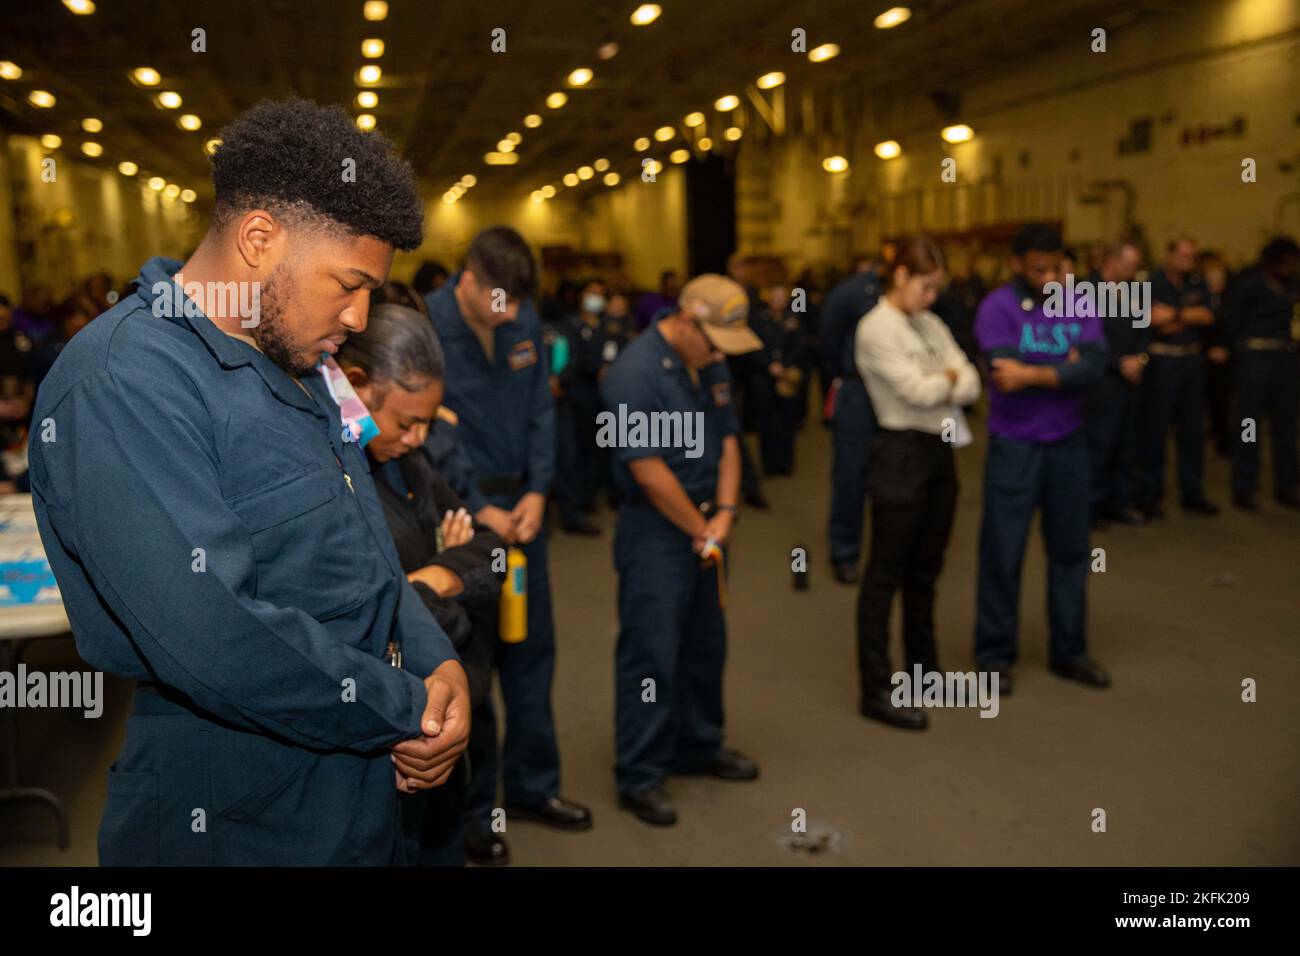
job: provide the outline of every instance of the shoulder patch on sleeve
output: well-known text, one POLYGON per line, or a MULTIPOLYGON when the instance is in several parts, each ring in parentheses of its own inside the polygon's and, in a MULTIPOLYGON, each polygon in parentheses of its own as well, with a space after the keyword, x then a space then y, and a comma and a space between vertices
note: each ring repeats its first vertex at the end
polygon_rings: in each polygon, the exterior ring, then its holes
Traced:
POLYGON ((538 357, 535 343, 530 339, 518 343, 512 347, 508 356, 508 364, 512 371, 519 371, 537 363, 538 357))
POLYGON ((720 407, 724 407, 730 404, 730 393, 729 382, 725 381, 711 385, 711 390, 710 388, 715 405, 720 407))

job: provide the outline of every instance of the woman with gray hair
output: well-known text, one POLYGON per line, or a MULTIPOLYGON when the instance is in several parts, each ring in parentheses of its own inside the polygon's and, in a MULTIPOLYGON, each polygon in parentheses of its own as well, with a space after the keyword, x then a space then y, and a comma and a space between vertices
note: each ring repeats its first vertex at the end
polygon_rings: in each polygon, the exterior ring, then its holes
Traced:
MULTIPOLYGON (((335 359, 379 431, 365 445, 380 501, 404 571, 416 591, 457 648, 468 678, 472 703, 477 710, 489 695, 501 576, 492 570, 493 551, 506 546, 488 527, 476 525, 464 503, 433 464, 423 445, 443 399, 445 372, 443 352, 428 318, 409 307, 386 303, 370 310, 366 332, 349 336, 335 359)), ((401 795, 408 864, 464 865, 463 812, 466 782, 462 764, 442 788, 401 795)))

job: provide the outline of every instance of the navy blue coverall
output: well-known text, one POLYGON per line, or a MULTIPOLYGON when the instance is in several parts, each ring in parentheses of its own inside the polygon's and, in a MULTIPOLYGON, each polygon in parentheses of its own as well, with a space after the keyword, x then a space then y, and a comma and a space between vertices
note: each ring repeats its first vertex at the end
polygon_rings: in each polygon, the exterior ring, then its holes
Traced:
POLYGON ((166 307, 179 263, 155 257, 143 266, 137 288, 70 342, 39 390, 30 449, 32 488, 39 528, 81 655, 93 667, 139 681, 122 753, 111 768, 99 837, 103 865, 384 865, 399 861, 398 795, 388 747, 417 735, 428 696, 422 680, 456 653, 403 574, 362 449, 343 439, 339 408, 315 373, 298 383, 254 348, 222 332, 187 299, 181 315, 166 307), (384 661, 389 640, 401 642, 403 670, 384 661))
POLYGON ((726 628, 717 566, 703 566, 690 538, 651 504, 630 474, 627 463, 644 457, 661 457, 696 505, 714 500, 725 437, 738 435, 726 362, 720 361, 698 372, 698 385, 654 324, 625 348, 604 379, 601 391, 610 412, 675 413, 698 415, 703 427, 698 457, 687 457, 688 447, 618 447, 614 453, 616 479, 627 497, 619 512, 614 544, 620 626, 616 655, 616 782, 620 793, 640 792, 659 784, 670 770, 699 770, 717 759, 723 740, 722 680, 726 646, 726 628), (654 700, 648 700, 647 679, 654 680, 654 700))
MULTIPOLYGON (((474 514, 487 504, 509 510, 529 491, 547 495, 554 477, 556 424, 540 318, 530 300, 521 303, 517 320, 499 326, 494 333, 493 357, 490 362, 473 330, 467 324, 453 293, 462 275, 458 273, 426 298, 432 322, 446 356, 445 405, 457 414, 457 436, 471 462, 479 484, 463 497, 474 514)), ((550 695, 555 656, 555 639, 549 578, 545 527, 522 549, 527 561, 527 638, 521 643, 497 642, 497 668, 506 709, 506 730, 501 754, 506 805, 534 807, 559 794, 559 760, 550 695)), ((489 832, 496 796, 497 753, 494 746, 479 750, 472 740, 470 750, 473 765, 468 826, 472 832, 489 832)), ((495 739, 495 727, 482 727, 483 709, 475 709, 476 738, 495 739)))
POLYGON ((1232 462, 1232 490, 1239 496, 1253 496, 1259 488, 1259 447, 1261 418, 1270 417, 1275 497, 1295 496, 1300 475, 1297 459, 1297 417, 1300 412, 1300 368, 1296 354, 1300 344, 1300 289, 1294 281, 1286 284, 1268 279, 1258 266, 1240 276, 1229 297, 1227 313, 1228 334, 1235 359, 1238 394, 1232 462), (1242 441, 1243 420, 1249 418, 1256 424, 1255 441, 1242 441))
POLYGON ((873 308, 881 292, 879 279, 873 270, 847 277, 828 294, 823 308, 820 340, 824 382, 839 379, 832 422, 832 489, 828 531, 831 564, 858 564, 864 525, 868 451, 876 426, 875 416, 865 387, 857 370, 854 355, 854 337, 859 320, 873 308))

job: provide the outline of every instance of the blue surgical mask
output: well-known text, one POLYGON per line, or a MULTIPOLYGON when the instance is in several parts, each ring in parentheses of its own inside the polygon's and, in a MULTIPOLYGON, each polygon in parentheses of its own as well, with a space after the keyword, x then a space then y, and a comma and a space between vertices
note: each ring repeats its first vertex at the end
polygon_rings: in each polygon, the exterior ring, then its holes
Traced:
POLYGON ((582 302, 583 306, 583 310, 591 314, 600 314, 604 311, 607 301, 605 297, 597 293, 591 293, 584 295, 582 302))

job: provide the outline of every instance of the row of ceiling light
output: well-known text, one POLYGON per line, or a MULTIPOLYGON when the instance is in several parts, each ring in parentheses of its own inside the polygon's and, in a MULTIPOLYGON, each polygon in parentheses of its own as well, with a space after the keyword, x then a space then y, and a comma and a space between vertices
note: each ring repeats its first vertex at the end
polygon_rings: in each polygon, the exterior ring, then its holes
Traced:
MULTIPOLYGON (((971 127, 965 124, 955 124, 944 128, 941 132, 941 138, 947 143, 956 145, 971 140, 975 135, 971 127)), ((883 160, 891 160, 902 154, 901 145, 894 139, 878 142, 873 149, 876 156, 883 160)), ((843 173, 849 170, 849 161, 841 155, 832 155, 823 159, 822 166, 828 173, 843 173)))
MULTIPOLYGON (((197 197, 195 191, 170 182, 159 176, 152 176, 146 182, 147 187, 171 199, 178 198, 187 203, 193 203, 197 197)), ((52 109, 57 103, 57 97, 47 90, 35 89, 28 92, 27 103, 38 109, 52 109)), ((137 85, 148 87, 159 85, 161 78, 157 71, 147 67, 139 67, 129 74, 137 85)), ((164 109, 176 109, 182 104, 179 94, 164 90, 155 96, 155 104, 164 109)), ((23 69, 12 61, 0 61, 0 79, 15 81, 23 76, 23 69)), ((103 156, 104 148, 97 140, 87 139, 81 143, 81 153, 94 160, 103 156)), ((52 152, 63 147, 63 137, 56 133, 45 133, 38 139, 42 147, 52 152)), ((95 117, 82 118, 80 126, 85 133, 93 135, 103 131, 103 121, 95 117)), ((201 118, 192 114, 183 114, 177 124, 186 131, 197 131, 202 125, 201 118)), ((122 160, 116 168, 125 177, 135 177, 139 171, 139 165, 129 160, 122 160)), ((75 13, 86 15, 94 13, 94 3, 74 4, 65 0, 65 4, 75 13)), ((210 139, 204 148, 211 154, 220 140, 210 139)))
MULTIPOLYGON (((379 102, 378 93, 372 88, 378 85, 383 75, 382 67, 377 63, 366 63, 357 70, 355 80, 360 89, 355 98, 356 105, 363 110, 355 119, 356 126, 364 132, 376 129, 377 119, 373 112, 379 102)), ((363 4, 362 17, 369 22, 380 22, 386 19, 388 14, 388 3, 383 0, 368 0, 363 4)), ((378 60, 383 56, 386 48, 383 38, 369 37, 361 41, 361 56, 367 60, 378 60)))
MULTIPOLYGON (((910 8, 900 6, 888 9, 873 20, 877 29, 891 29, 911 18, 910 8)), ((630 19, 634 25, 643 26, 654 22, 663 11, 658 4, 643 4, 633 12, 630 19)), ((815 47, 806 54, 811 63, 823 63, 835 58, 842 51, 838 44, 827 42, 815 47)), ((756 78, 755 87, 767 91, 781 87, 787 79, 783 71, 770 71, 756 78)), ((741 101, 738 95, 728 92, 714 100, 714 109, 721 113, 732 113, 739 108, 741 101)), ((944 129, 943 136, 949 142, 962 142, 974 136, 969 127, 955 126, 944 129)), ((583 67, 571 72, 568 77, 569 86, 583 86, 590 82, 594 74, 589 68, 583 67)), ((570 187, 592 177, 593 167, 581 167, 577 172, 564 174, 563 184, 570 187)), ((890 140, 876 145, 876 153, 883 159, 893 158, 902 152, 898 142, 890 140)), ((656 129, 653 134, 653 142, 668 143, 678 136, 678 130, 669 124, 656 129)), ((707 119, 701 111, 688 113, 682 120, 685 127, 702 131, 707 119)), ((828 172, 846 172, 849 163, 843 156, 831 156, 822 161, 828 172)), ((557 195, 558 185, 552 184, 532 191, 530 198, 537 204, 557 195)), ((734 142, 743 138, 743 130, 733 120, 723 131, 725 141, 734 142)), ((690 149, 677 148, 667 156, 673 164, 684 164, 690 157, 690 149)), ((694 144, 696 149, 708 153, 715 144, 711 136, 698 135, 694 144)), ((561 108, 568 99, 564 93, 556 92, 547 97, 547 106, 553 109, 561 108)), ((633 147, 640 154, 652 147, 652 137, 641 136, 634 141, 633 147)), ((645 162, 645 170, 656 173, 662 170, 662 164, 651 158, 645 162)), ((603 180, 607 186, 617 185, 621 178, 617 172, 609 172, 603 180)), ((540 118, 534 114, 524 121, 535 120, 535 125, 540 125, 540 118)), ((492 153, 485 160, 490 163, 496 161, 492 153)), ((513 156, 505 162, 518 161, 513 156)))

